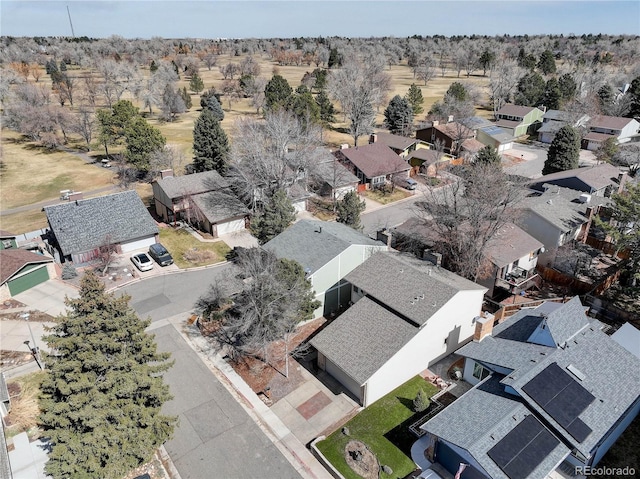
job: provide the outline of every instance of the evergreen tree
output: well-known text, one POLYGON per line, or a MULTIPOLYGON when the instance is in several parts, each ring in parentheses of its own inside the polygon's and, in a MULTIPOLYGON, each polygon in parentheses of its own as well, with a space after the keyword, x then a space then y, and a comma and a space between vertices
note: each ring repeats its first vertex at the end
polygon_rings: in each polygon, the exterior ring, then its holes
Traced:
POLYGON ((179 92, 180 95, 187 110, 191 108, 192 106, 192 101, 191 96, 187 91, 186 87, 183 87, 179 92))
POLYGON ((59 71, 56 61, 52 59, 48 61, 47 61, 45 65, 45 69, 46 73, 50 75, 54 73, 59 71))
POLYGON ((194 141, 193 145, 194 157, 193 165, 196 172, 215 170, 222 175, 226 173, 229 154, 229 145, 227 136, 220 124, 211 111, 205 108, 196 121, 194 128, 194 141))
POLYGON ((151 73, 155 73, 158 69, 158 67, 154 59, 151 63, 149 69, 151 73))
POLYGON ((421 388, 417 393, 413 401, 414 412, 422 412, 428 409, 430 405, 430 400, 428 395, 425 390, 421 388))
POLYGON ((405 97, 405 98, 410 104, 412 108, 414 115, 417 115, 423 112, 424 110, 423 106, 424 100, 421 89, 417 85, 412 83, 405 97))
POLYGON ((479 58, 479 62, 483 69, 483 76, 486 76, 486 71, 491 68, 494 62, 495 62, 496 56, 494 52, 485 49, 479 58))
POLYGON ((556 68, 554 54, 549 50, 545 50, 541 55, 537 65, 538 68, 546 75, 556 72, 556 68))
POLYGON ((361 230, 362 226, 360 220, 360 214, 366 209, 366 204, 364 200, 360 200, 356 192, 350 191, 344 195, 343 199, 336 204, 337 216, 336 221, 347 225, 357 230, 361 230))
POLYGON ((218 102, 219 103, 220 103, 222 94, 216 92, 215 87, 212 87, 206 91, 201 95, 200 100, 200 105, 202 108, 206 108, 209 100, 212 96, 214 96, 218 102))
POLYGON ((575 96, 577 88, 576 82, 573 78, 569 73, 564 73, 558 80, 558 84, 561 97, 562 101, 568 101, 572 100, 575 96))
POLYGON ((143 118, 139 116, 134 118, 125 130, 126 147, 125 154, 125 160, 142 173, 150 170, 150 161, 151 157, 154 153, 163 149, 166 143, 166 141, 159 130, 151 125, 143 118))
POLYGON ((561 94, 558 80, 552 77, 546 83, 544 95, 541 103, 549 109, 558 109, 560 105, 561 94))
POLYGON ((482 164, 495 164, 499 165, 501 162, 501 157, 496 148, 490 145, 486 145, 486 146, 479 150, 477 154, 475 159, 475 163, 482 164))
POLYGON ((118 145, 125 136, 125 130, 134 118, 139 117, 139 110, 129 100, 121 100, 114 104, 111 110, 105 109, 101 109, 97 110, 96 115, 98 122, 98 142, 105 147, 105 154, 109 157, 108 147, 114 145, 118 145))
POLYGON ((542 173, 544 175, 578 168, 579 164, 580 142, 580 136, 576 129, 568 125, 566 125, 559 130, 551 144, 548 151, 547 160, 545 161, 542 173))
POLYGON ((161 406, 172 398, 161 375, 171 367, 168 353, 159 353, 152 336, 144 332, 150 320, 140 320, 129 304, 130 297, 105 294, 104 285, 93 273, 87 273, 81 280, 79 298, 66 300, 67 313, 59 317, 51 333, 43 338, 54 354, 48 357, 48 370, 42 385, 40 425, 53 444, 44 470, 55 478, 80 477, 90 479, 107 479, 124 477, 131 470, 150 460, 156 449, 171 437, 177 418, 161 414, 161 406))
POLYGON ((287 106, 287 110, 291 111, 304 125, 313 124, 317 124, 320 120, 320 108, 307 87, 301 84, 296 90, 296 93, 292 95, 287 106))
POLYGON ((464 85, 458 82, 453 82, 450 86, 445 94, 445 99, 450 98, 454 99, 461 102, 468 100, 468 94, 467 90, 464 85))
POLYGON ((338 67, 342 66, 343 60, 343 59, 342 55, 338 52, 337 48, 331 48, 330 50, 328 62, 327 64, 328 68, 333 68, 334 66, 338 67))
POLYGON ((523 76, 519 81, 517 87, 517 92, 515 96, 515 104, 525 106, 535 106, 540 105, 544 95, 546 85, 542 76, 535 72, 530 72, 523 76))
POLYGON ((293 92, 292 88, 289 84, 286 79, 281 76, 276 74, 272 78, 265 86, 265 102, 266 108, 274 110, 280 108, 285 107, 289 102, 293 92))
POLYGON ((606 109, 611 105, 612 105, 615 99, 615 94, 612 87, 608 84, 604 84, 603 86, 598 89, 597 94, 601 107, 606 113, 606 109))
POLYGON ((335 109, 332 102, 323 90, 316 96, 316 102, 320 110, 320 120, 326 124, 331 123, 335 121, 335 109))
POLYGON ((67 66, 65 62, 64 61, 60 61, 59 68, 60 72, 64 72, 67 71, 67 66))
POLYGON ((610 137, 601 143, 595 152, 595 155, 598 162, 603 162, 610 163, 619 150, 618 142, 616 138, 610 137))
POLYGON ((264 207, 264 211, 253 219, 251 226, 251 232, 258 240, 260 244, 264 244, 285 230, 288 226, 292 224, 296 216, 296 211, 291 202, 286 192, 282 189, 276 191, 264 207))
POLYGON ((190 90, 194 92, 194 93, 198 93, 204 90, 204 83, 202 79, 198 74, 197 72, 194 72, 190 80, 189 85, 190 90))
POLYGON ((413 109, 408 101, 397 94, 390 102, 384 112, 385 122, 385 126, 389 129, 392 134, 398 134, 407 136, 411 133, 413 125, 413 109))
POLYGON ((316 79, 314 83, 313 88, 320 92, 324 91, 327 85, 327 70, 321 68, 317 68, 312 72, 312 76, 316 79))
POLYGON ((209 96, 207 101, 203 108, 209 110, 217 121, 222 121, 224 118, 224 112, 222 107, 220 103, 215 95, 209 96))

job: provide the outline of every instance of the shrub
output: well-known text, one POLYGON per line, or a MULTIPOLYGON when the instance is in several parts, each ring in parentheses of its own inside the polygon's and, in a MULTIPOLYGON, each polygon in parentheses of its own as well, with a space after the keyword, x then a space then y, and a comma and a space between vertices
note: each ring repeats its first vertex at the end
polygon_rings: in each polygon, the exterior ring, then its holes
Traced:
POLYGON ((413 402, 414 412, 420 412, 424 411, 429 408, 430 402, 429 397, 424 389, 420 389, 417 394, 413 402))
POLYGON ((74 278, 78 276, 78 274, 74 266, 70 263, 65 263, 62 270, 62 279, 64 280, 68 280, 74 278))

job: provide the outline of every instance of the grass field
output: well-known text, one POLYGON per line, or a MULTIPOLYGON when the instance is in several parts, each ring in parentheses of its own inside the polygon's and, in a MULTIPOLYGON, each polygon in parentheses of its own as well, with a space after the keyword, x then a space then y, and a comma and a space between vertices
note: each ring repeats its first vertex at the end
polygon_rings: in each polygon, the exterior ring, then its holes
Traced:
POLYGON ((412 403, 419 389, 424 389, 430 397, 438 391, 434 386, 426 382, 423 378, 418 375, 362 411, 345 425, 349 431, 349 436, 344 435, 340 428, 326 439, 318 443, 317 447, 338 471, 347 479, 358 479, 359 477, 347 464, 344 458, 344 448, 349 440, 361 440, 376 456, 381 465, 389 465, 393 471, 392 477, 381 471, 380 479, 404 477, 415 469, 415 465, 407 453, 405 444, 397 444, 397 438, 402 438, 403 442, 414 440, 408 430, 398 431, 397 428, 413 416, 412 403))

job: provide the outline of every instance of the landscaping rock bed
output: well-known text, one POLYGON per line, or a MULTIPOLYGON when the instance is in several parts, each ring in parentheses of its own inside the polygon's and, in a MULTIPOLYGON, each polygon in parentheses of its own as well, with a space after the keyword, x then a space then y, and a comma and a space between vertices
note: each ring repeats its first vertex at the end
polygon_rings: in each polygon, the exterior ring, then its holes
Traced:
POLYGON ((379 476, 379 471, 380 467, 376 456, 369 450, 365 444, 360 441, 349 441, 345 447, 345 460, 351 469, 364 479, 377 479, 379 476))

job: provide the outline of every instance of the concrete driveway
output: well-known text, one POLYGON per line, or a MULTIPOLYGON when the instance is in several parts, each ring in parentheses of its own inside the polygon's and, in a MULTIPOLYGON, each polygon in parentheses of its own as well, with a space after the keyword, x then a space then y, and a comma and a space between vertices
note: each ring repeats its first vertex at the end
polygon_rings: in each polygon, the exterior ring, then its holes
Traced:
POLYGON ((66 312, 66 307, 64 303, 65 297, 77 298, 79 294, 78 289, 58 279, 52 279, 35 286, 24 292, 14 296, 12 298, 25 304, 30 308, 35 309, 55 317, 66 312))

